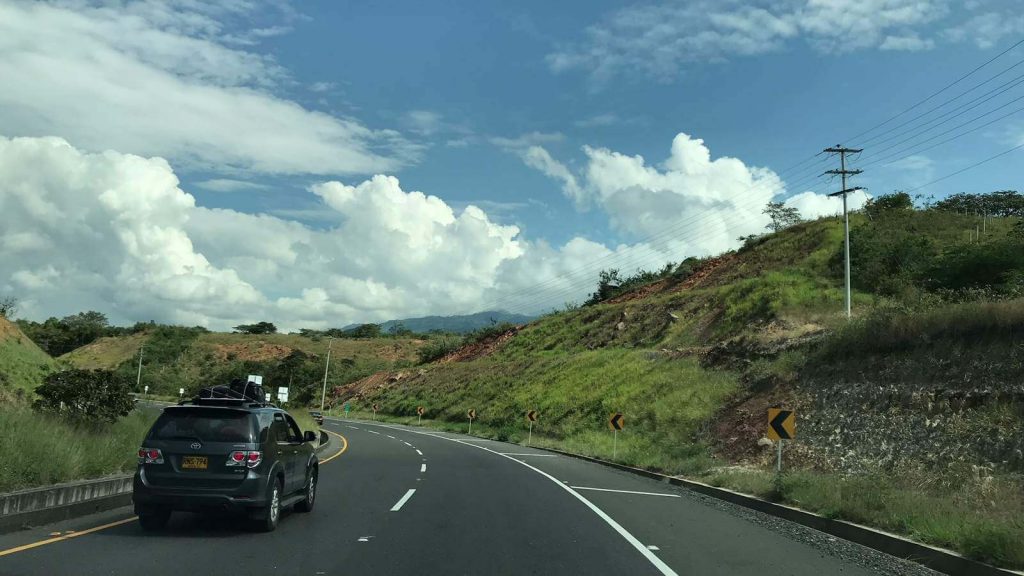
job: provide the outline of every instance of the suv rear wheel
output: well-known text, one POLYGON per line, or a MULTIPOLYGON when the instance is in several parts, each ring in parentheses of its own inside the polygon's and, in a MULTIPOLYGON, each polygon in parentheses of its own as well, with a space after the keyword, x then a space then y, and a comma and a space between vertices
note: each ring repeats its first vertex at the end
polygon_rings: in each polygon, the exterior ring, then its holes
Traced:
POLYGON ((268 532, 274 531, 277 527, 281 511, 282 487, 280 479, 275 479, 271 484, 268 493, 267 499, 268 505, 262 510, 260 515, 256 521, 255 526, 259 531, 268 532))
POLYGON ((315 501, 318 476, 318 469, 314 467, 309 470, 306 486, 304 492, 305 498, 295 505, 295 510, 299 512, 310 512, 313 508, 315 501))
POLYGON ((141 527, 146 531, 155 531, 163 529, 166 525, 169 519, 171 512, 168 510, 159 510, 154 510, 141 512, 138 517, 141 527))

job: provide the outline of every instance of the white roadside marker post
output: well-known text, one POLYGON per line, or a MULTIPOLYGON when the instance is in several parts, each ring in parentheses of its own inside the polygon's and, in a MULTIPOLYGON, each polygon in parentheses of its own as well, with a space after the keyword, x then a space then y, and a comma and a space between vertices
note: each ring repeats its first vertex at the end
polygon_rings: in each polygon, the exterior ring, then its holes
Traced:
POLYGON ((529 421, 529 429, 527 446, 530 446, 532 441, 532 433, 533 421, 529 421))
POLYGON ((781 473, 782 463, 783 439, 780 438, 777 443, 777 464, 776 469, 777 473, 781 473))
POLYGON ((613 461, 616 457, 617 451, 617 430, 613 430, 613 461))

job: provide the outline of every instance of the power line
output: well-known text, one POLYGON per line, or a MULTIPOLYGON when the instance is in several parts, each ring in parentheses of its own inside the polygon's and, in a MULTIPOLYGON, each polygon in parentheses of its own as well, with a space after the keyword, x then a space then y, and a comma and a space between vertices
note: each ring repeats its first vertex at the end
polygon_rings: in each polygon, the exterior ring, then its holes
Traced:
POLYGON ((884 121, 854 136, 845 139, 845 141, 854 141, 862 136, 866 135, 911 111, 920 106, 984 68, 993 62, 1022 44, 1024 44, 1024 39, 1021 39, 1008 48, 998 54, 925 98, 884 121))
MULTIPOLYGON (((932 119, 915 128, 920 128, 950 115, 959 110, 963 111, 950 117, 945 121, 918 133, 919 134, 929 131, 982 105, 996 98, 1024 82, 1024 74, 1013 80, 976 98, 948 111, 947 112, 932 119), (987 98, 984 98, 1008 84, 1013 84, 1001 90, 987 98)), ((876 147, 900 137, 903 133, 898 133, 875 143, 876 147)))
MULTIPOLYGON (((962 92, 958 95, 938 105, 933 107, 919 115, 896 126, 890 128, 860 143, 862 147, 872 143, 878 138, 894 131, 930 114, 935 111, 953 102, 1011 70, 1024 63, 1024 59, 1022 59, 1000 72, 968 89, 962 92)), ((981 96, 982 97, 1011 83, 1018 78, 1024 78, 1023 74, 997 87, 991 91, 981 96)))
MULTIPOLYGON (((555 277, 532 286, 518 289, 504 295, 497 301, 522 300, 526 295, 532 297, 545 288, 566 282, 570 285, 565 289, 561 289, 544 297, 549 299, 560 294, 575 294, 581 289, 575 285, 571 277, 581 274, 593 274, 595 270, 594 266, 602 262, 606 263, 621 262, 635 255, 628 251, 612 252, 575 270, 560 274, 555 277)), ((852 140, 868 134, 926 103, 979 71, 1020 45, 1024 43, 1024 38, 947 85, 899 113, 847 140, 852 140)), ((1014 81, 1024 76, 1024 74, 946 113, 923 124, 928 125, 966 107, 970 107, 924 131, 920 131, 913 136, 883 150, 888 150, 941 126, 969 111, 1017 86, 1014 81), (975 106, 970 105, 983 100, 975 106), (1013 84, 1003 90, 1009 84, 1013 84)), ((908 125, 947 105, 1000 76, 1024 62, 1022 60, 943 103, 910 120, 883 132, 868 140, 875 140, 881 136, 891 134, 900 128, 908 125)), ((632 248, 651 242, 655 238, 666 237, 699 220, 701 216, 697 215, 659 232, 646 239, 638 239, 632 248)), ((1004 105, 948 130, 898 152, 896 154, 904 153, 908 150, 947 134, 1003 108, 1008 104, 1004 105)), ((818 153, 792 165, 776 174, 781 180, 784 173, 805 165, 819 157, 823 153, 818 153)), ((919 126, 884 140, 887 142, 904 135, 908 132, 922 128, 919 126)), ((772 196, 783 190, 798 188, 798 183, 780 188, 773 192, 772 196)), ((975 130, 976 128, 932 146, 937 146, 975 130)), ((846 188, 844 184, 843 191, 850 192, 846 188)), ((587 285, 594 280, 587 280, 587 285)), ((878 159, 870 164, 876 164, 878 159)))
POLYGON ((914 188, 904 191, 908 193, 916 191, 953 177, 987 163, 991 161, 1011 153, 1024 147, 1024 143, 1018 145, 992 156, 949 174, 946 175, 914 188))

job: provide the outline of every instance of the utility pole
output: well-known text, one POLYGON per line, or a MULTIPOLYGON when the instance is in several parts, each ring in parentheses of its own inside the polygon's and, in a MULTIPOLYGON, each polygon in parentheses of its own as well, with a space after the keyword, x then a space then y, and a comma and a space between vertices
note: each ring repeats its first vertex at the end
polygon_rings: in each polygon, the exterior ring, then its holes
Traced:
POLYGON ((844 231, 845 271, 845 304, 846 314, 848 319, 852 318, 851 303, 851 283, 850 260, 849 227, 849 221, 847 195, 852 192, 864 189, 860 187, 847 188, 847 177, 862 173, 862 170, 847 170, 846 165, 846 154, 862 153, 863 149, 854 149, 839 145, 823 150, 827 153, 840 154, 841 166, 840 170, 828 170, 825 174, 841 175, 842 181, 842 190, 828 195, 832 197, 841 195, 843 199, 844 231))
POLYGON ((329 341, 328 352, 326 361, 322 395, 320 411, 322 413, 324 409, 326 390, 327 380, 330 360, 331 352, 331 348, 334 338, 330 336, 329 341))
POLYGON ((136 389, 138 390, 140 386, 141 380, 141 376, 142 364, 144 345, 140 347, 138 367, 137 378, 137 382, 136 389))

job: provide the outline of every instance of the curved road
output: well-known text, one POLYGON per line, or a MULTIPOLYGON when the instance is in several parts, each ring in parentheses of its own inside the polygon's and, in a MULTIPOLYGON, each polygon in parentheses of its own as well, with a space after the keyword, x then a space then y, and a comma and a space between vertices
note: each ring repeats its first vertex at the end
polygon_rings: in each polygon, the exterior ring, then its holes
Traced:
POLYGON ((326 429, 338 434, 321 467, 318 500, 312 514, 287 514, 273 534, 250 533, 234 519, 175 513, 166 532, 143 533, 126 508, 49 526, 0 536, 0 575, 170 575, 235 574, 344 575, 567 574, 808 575, 839 574, 860 576, 891 573, 891 567, 917 575, 924 570, 847 543, 842 549, 856 553, 835 554, 826 546, 813 546, 792 534, 806 529, 777 530, 681 489, 591 463, 505 443, 404 427, 360 422, 328 421, 326 429))

